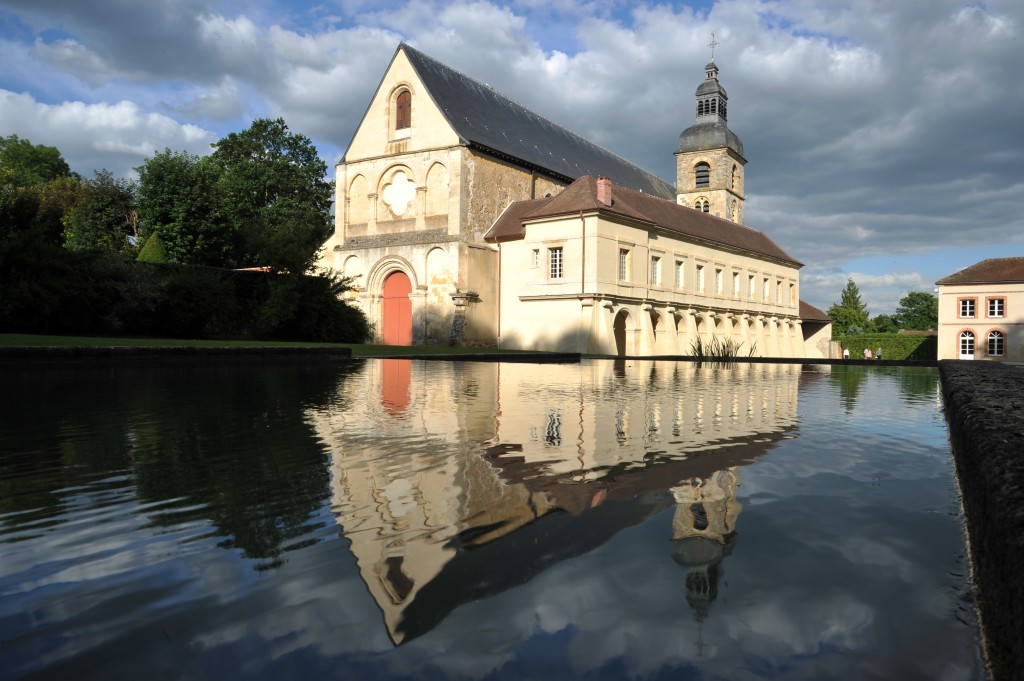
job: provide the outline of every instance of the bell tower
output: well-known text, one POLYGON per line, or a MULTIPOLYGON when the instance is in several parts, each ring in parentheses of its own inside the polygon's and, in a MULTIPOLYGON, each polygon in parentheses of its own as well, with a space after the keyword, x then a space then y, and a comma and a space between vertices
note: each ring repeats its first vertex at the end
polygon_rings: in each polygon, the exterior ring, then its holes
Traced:
POLYGON ((675 153, 677 164, 677 203, 742 224, 744 219, 744 168, 746 163, 741 140, 727 126, 728 95, 718 80, 718 68, 713 59, 713 51, 716 44, 712 33, 712 59, 705 67, 706 77, 696 90, 696 123, 680 133, 678 149, 675 153))

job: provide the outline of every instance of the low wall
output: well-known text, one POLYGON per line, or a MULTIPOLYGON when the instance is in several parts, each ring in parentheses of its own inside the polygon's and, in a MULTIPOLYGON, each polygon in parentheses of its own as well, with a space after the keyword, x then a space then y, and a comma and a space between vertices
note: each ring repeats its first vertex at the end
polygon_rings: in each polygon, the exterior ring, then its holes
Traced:
POLYGON ((946 414, 969 539, 973 583, 982 630, 984 650, 992 681, 1024 681, 1024 367, 978 361, 942 360, 939 364, 946 414))

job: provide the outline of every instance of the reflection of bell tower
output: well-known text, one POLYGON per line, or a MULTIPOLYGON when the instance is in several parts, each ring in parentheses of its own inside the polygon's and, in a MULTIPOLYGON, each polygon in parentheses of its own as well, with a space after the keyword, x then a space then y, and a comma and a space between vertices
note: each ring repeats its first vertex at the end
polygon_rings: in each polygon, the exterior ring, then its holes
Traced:
POLYGON ((713 48, 716 43, 712 34, 712 60, 705 66, 706 80, 696 89, 696 123, 681 133, 678 148, 675 154, 677 161, 677 203, 742 224, 744 219, 744 168, 746 163, 741 140, 727 126, 727 113, 728 95, 718 80, 718 68, 713 59, 713 48))
POLYGON ((673 521, 673 559, 686 570, 686 597, 697 621, 702 622, 706 619, 712 602, 717 596, 720 563, 731 551, 735 542, 735 523, 742 507, 736 498, 735 489, 738 484, 737 467, 714 472, 708 479, 695 478, 681 482, 671 490, 677 505, 673 521))

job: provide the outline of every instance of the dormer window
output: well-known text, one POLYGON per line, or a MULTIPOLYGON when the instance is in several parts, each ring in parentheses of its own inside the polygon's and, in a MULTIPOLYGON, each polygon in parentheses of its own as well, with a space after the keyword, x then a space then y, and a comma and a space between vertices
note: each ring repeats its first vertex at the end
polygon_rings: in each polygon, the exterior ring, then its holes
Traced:
POLYGON ((710 165, 705 162, 700 162, 694 167, 695 177, 695 186, 698 188, 704 188, 709 187, 710 181, 710 165))
POLYGON ((411 93, 407 90, 403 90, 398 95, 396 101, 396 130, 406 129, 411 127, 411 93))

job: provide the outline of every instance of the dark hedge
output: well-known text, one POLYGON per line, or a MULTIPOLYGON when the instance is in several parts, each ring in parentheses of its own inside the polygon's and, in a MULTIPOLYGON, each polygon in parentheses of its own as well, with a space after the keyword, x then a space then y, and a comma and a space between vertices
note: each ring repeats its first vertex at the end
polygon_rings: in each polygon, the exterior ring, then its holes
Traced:
POLYGON ((883 351, 883 359, 890 360, 935 360, 937 356, 937 337, 932 335, 902 334, 861 334, 853 336, 844 336, 839 339, 843 347, 849 349, 851 359, 862 359, 864 348, 870 348, 874 356, 880 346, 883 351))
POLYGON ((339 299, 348 286, 339 278, 319 277, 140 262, 109 252, 72 252, 25 235, 0 241, 0 332, 87 335, 121 335, 181 338, 244 338, 328 342, 366 342, 370 327, 362 312, 339 299))

